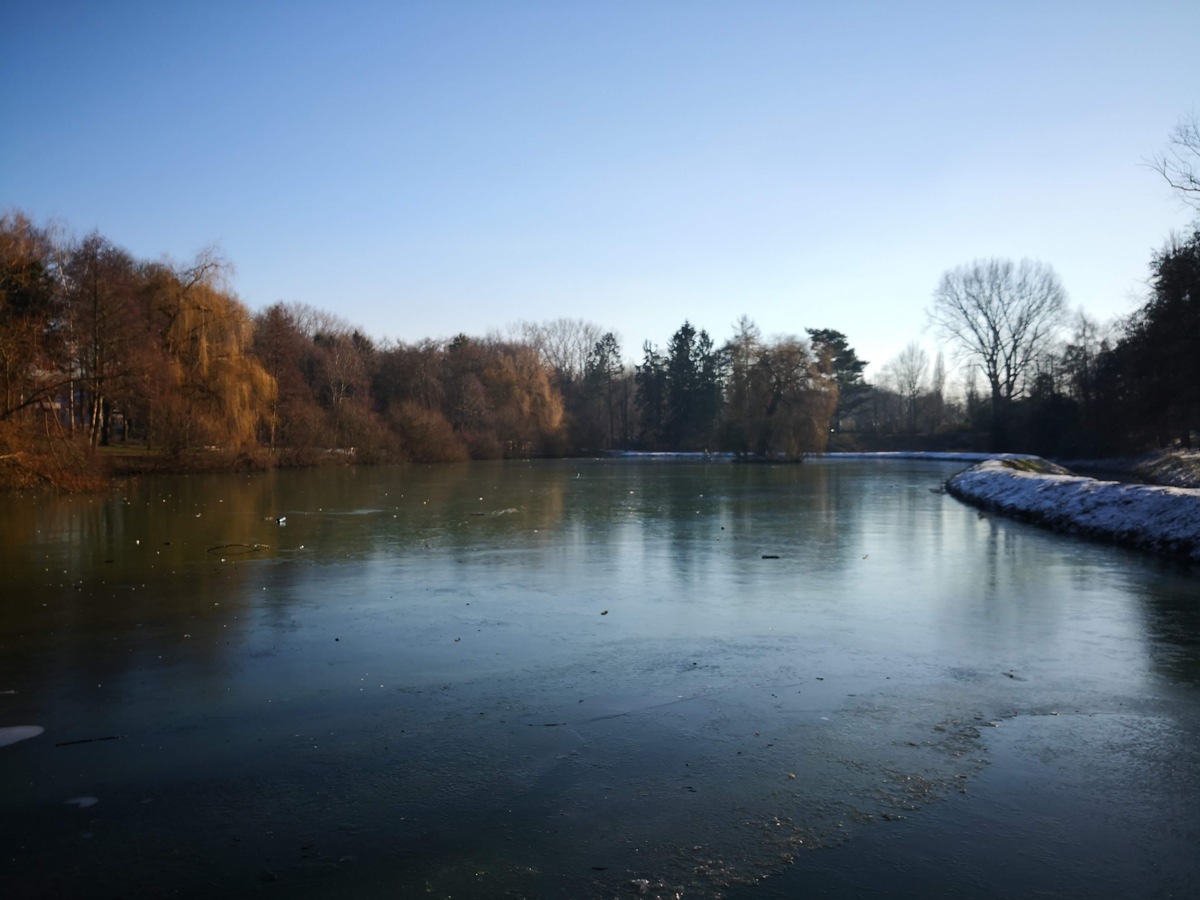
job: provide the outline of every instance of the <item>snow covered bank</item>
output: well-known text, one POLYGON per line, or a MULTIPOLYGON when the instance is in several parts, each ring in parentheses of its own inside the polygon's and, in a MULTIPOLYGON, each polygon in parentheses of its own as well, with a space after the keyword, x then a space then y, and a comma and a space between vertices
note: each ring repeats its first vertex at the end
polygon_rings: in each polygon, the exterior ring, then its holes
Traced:
POLYGON ((1024 454, 1002 454, 960 451, 864 451, 860 452, 832 452, 821 454, 819 458, 828 459, 873 459, 884 460, 895 459, 976 462, 995 458, 1004 459, 1026 459, 1035 458, 1024 454))
POLYGON ((1075 460, 1063 462, 1070 468, 1080 471, 1091 471, 1127 480, 1140 480, 1147 483, 1187 488, 1200 488, 1200 451, 1176 449, 1154 451, 1141 457, 1093 460, 1075 460))
MULTIPOLYGON (((861 452, 832 452, 813 454, 805 459, 820 460, 859 459, 892 460, 898 459, 973 462, 996 458, 1007 459, 1030 459, 1037 458, 1022 454, 1003 454, 950 451, 865 451, 861 452)), ((684 452, 658 452, 609 450, 600 453, 600 457, 610 459, 731 461, 736 459, 736 454, 729 452, 684 452)))
POLYGON ((1043 461, 998 458, 979 463, 947 481, 947 490, 958 499, 1067 533, 1084 535, 1200 562, 1200 490, 1109 482, 1074 475, 1043 461))

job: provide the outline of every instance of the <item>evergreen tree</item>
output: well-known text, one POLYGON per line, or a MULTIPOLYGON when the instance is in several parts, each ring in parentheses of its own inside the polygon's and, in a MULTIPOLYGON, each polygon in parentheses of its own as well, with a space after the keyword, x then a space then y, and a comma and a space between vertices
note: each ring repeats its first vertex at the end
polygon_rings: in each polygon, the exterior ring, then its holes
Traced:
POLYGON ((839 394, 838 404, 834 414, 833 429, 841 430, 842 420, 853 416, 863 405, 870 395, 871 387, 865 380, 863 374, 868 362, 859 359, 854 349, 850 347, 846 334, 832 329, 805 329, 817 357, 829 355, 833 374, 838 386, 839 394))
POLYGON ((1178 439, 1186 448, 1192 446, 1192 432, 1200 426, 1200 230, 1185 242, 1174 241, 1153 259, 1152 296, 1131 321, 1128 333, 1118 350, 1132 390, 1133 405, 1126 411, 1130 422, 1143 438, 1161 446, 1178 439))
POLYGON ((611 449, 616 441, 618 404, 618 393, 624 370, 620 357, 620 345, 615 335, 608 331, 594 345, 586 360, 584 370, 584 391, 590 412, 600 414, 589 417, 599 421, 602 427, 593 430, 603 432, 599 442, 605 449, 611 449))
POLYGON ((705 330, 697 331, 686 320, 673 336, 669 345, 666 367, 667 407, 665 429, 668 446, 674 450, 703 450, 710 443, 720 408, 723 366, 719 355, 714 350, 713 341, 705 330))
POLYGON ((643 363, 636 367, 635 379, 636 389, 636 404, 640 418, 639 442, 644 450, 659 450, 664 443, 667 412, 667 387, 668 383, 667 362, 652 343, 648 341, 643 344, 643 363))

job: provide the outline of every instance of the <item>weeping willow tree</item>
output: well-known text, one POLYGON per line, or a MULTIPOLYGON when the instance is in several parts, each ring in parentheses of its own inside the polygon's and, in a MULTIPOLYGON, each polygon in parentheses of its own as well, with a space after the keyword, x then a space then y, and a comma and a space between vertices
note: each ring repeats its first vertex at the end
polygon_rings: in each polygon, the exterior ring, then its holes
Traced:
POLYGON ((484 373, 483 383, 492 412, 493 427, 506 455, 525 455, 531 453, 560 452, 565 433, 562 395, 551 383, 548 372, 535 348, 521 345, 500 345, 493 348, 494 354, 484 373))
POLYGON ((738 454, 767 459, 799 460, 807 455, 824 452, 827 446, 831 420, 838 403, 838 386, 834 375, 831 355, 827 350, 816 354, 806 342, 794 337, 782 337, 764 341, 753 324, 747 320, 739 323, 740 332, 731 343, 729 351, 733 360, 726 411, 725 446, 738 454))
POLYGON ((156 263, 147 273, 148 302, 157 327, 162 354, 147 410, 151 440, 174 453, 201 447, 241 452, 256 445, 267 421, 276 392, 275 382, 252 353, 253 325, 247 309, 224 288, 225 265, 219 258, 210 252, 202 253, 191 267, 182 270, 156 263))
POLYGON ((759 409, 756 450, 760 456, 781 456, 787 459, 798 460, 811 453, 823 453, 827 445, 830 421, 837 404, 838 392, 828 361, 814 356, 807 344, 794 338, 782 338, 767 347, 758 362, 759 409))

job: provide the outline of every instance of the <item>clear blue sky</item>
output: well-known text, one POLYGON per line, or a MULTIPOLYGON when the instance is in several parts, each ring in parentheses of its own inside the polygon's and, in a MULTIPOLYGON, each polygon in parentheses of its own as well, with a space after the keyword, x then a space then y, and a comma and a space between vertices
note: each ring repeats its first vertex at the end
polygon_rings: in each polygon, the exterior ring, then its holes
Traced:
POLYGON ((1192 217, 1143 161, 1163 146, 1176 121, 1200 104, 1200 3, 1194 2, 612 2, 11 2, 0 18, 0 209, 20 208, 40 222, 56 218, 80 236, 93 228, 140 257, 185 260, 215 241, 236 268, 233 288, 254 311, 279 300, 302 302, 340 314, 375 337, 410 341, 567 316, 589 319, 620 334, 630 359, 646 338, 662 345, 686 317, 722 341, 745 313, 769 335, 825 326, 844 331, 874 371, 914 338, 935 349, 923 313, 943 271, 981 257, 1038 258, 1056 267, 1074 305, 1101 319, 1127 312, 1144 284, 1150 254, 1192 217))

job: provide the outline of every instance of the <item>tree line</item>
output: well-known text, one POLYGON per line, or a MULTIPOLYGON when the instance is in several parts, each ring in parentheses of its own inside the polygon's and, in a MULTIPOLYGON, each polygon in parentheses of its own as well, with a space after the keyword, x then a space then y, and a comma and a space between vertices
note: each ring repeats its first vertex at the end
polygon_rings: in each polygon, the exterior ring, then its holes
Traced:
POLYGON ((926 315, 958 365, 958 383, 950 385, 945 353, 939 352, 933 360, 916 341, 886 363, 855 407, 856 430, 851 443, 862 449, 965 449, 1037 453, 1048 457, 1081 459, 1133 455, 1164 446, 1194 447, 1200 427, 1200 232, 1175 237, 1151 257, 1148 297, 1127 315, 1105 324, 1067 306, 1064 291, 1051 267, 1034 261, 980 260, 944 273, 926 315))
POLYGON ((514 325, 506 333, 413 342, 379 342, 335 314, 299 304, 277 303, 253 315, 228 288, 228 264, 210 249, 186 264, 139 260, 99 233, 71 241, 17 211, 0 215, 0 455, 10 460, 39 451, 136 445, 171 459, 198 452, 217 452, 252 463, 311 464, 329 458, 424 462, 628 450, 729 450, 748 455, 795 458, 824 449, 839 391, 833 356, 848 349, 838 332, 816 331, 817 339, 763 338, 748 319, 723 346, 685 320, 664 350, 646 342, 640 364, 627 365, 618 336, 588 321, 569 319, 514 325))
MULTIPOLYGON (((17 211, 0 214, 0 463, 18 467, 46 457, 84 466, 105 446, 139 447, 169 460, 204 452, 249 465, 310 464, 330 459, 432 462, 520 456, 585 454, 613 450, 732 452, 745 459, 794 460, 830 449, 994 449, 1080 457, 1133 453, 1170 444, 1193 446, 1200 423, 1200 230, 1172 240, 1150 260, 1150 293, 1128 317, 1104 325, 1070 309, 1055 270, 1040 261, 985 259, 947 270, 936 287, 927 314, 961 374, 952 386, 943 352, 932 361, 915 341, 882 367, 873 385, 845 333, 829 328, 805 328, 805 335, 766 336, 744 316, 721 344, 686 320, 663 348, 645 341, 639 361, 629 365, 617 334, 582 319, 515 324, 505 332, 406 343, 375 340, 337 315, 299 304, 278 303, 253 315, 228 287, 228 263, 210 249, 186 263, 139 260, 97 232, 75 241, 17 211)), ((1196 207, 1200 132, 1193 119, 1175 131, 1170 150, 1151 164, 1196 207)))
MULTIPOLYGON (((1194 447, 1200 427, 1200 227, 1197 223, 1186 236, 1174 235, 1149 261, 1149 291, 1144 301, 1127 315, 1104 324, 1067 307, 1065 291, 1052 267, 1032 260, 981 259, 943 273, 926 316, 959 365, 961 376, 957 391, 948 386, 946 358, 940 351, 933 362, 915 341, 882 367, 875 384, 856 401, 856 443, 874 448, 968 449, 1029 452, 1060 458, 1096 458, 1137 453, 1168 446, 1194 447)), ((1200 118, 1195 113, 1176 126, 1165 149, 1148 161, 1187 206, 1200 212, 1200 118)))

